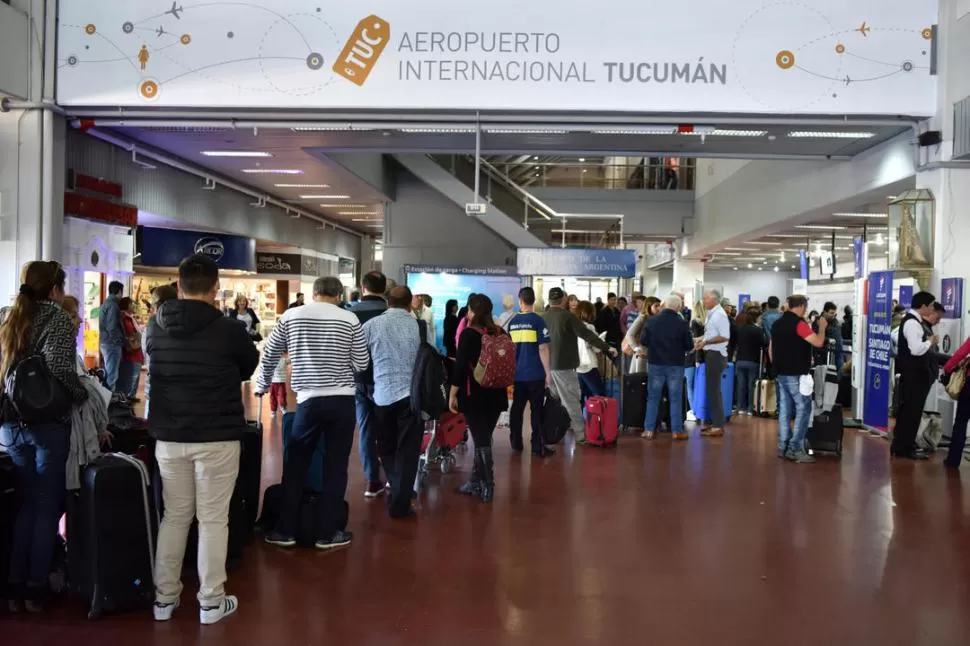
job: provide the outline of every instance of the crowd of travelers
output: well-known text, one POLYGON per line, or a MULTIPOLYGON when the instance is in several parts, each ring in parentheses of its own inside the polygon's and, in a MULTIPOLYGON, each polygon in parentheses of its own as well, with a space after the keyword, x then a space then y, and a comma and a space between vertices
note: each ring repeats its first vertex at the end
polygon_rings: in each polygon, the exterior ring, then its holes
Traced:
MULTIPOLYGON (((629 300, 612 294, 595 305, 553 286, 541 315, 531 286, 504 300, 498 316, 488 295, 471 294, 463 308, 453 299, 444 306, 443 355, 436 355, 432 298, 395 284, 378 271, 367 273, 350 303, 345 302, 345 286, 333 276, 316 279, 309 301, 299 294, 262 341, 258 319, 243 296, 227 314, 218 309, 219 270, 212 258, 195 254, 179 265, 177 286, 166 286, 153 293, 153 313, 144 331, 134 323, 121 283, 111 282, 99 319, 103 377, 89 375, 77 356, 78 302, 64 293, 66 274, 57 262, 31 262, 24 268, 20 290, 12 305, 0 310, 0 369, 4 375, 1 443, 12 459, 23 487, 23 503, 15 519, 7 579, 11 611, 41 611, 66 490, 77 485, 80 466, 112 438, 94 423, 94 449, 88 449, 77 410, 106 407, 113 391, 135 399, 143 363, 147 368, 144 396, 164 507, 154 558, 155 620, 170 620, 180 604, 182 564, 192 520, 197 519, 200 622, 215 623, 237 611, 240 601, 225 591, 230 502, 240 470, 240 446, 247 424, 241 385, 254 377, 256 397, 270 394, 272 412, 289 413, 288 389, 296 395, 291 431, 287 434, 278 518, 265 532, 265 542, 284 549, 297 547, 307 483, 314 459, 322 459, 313 519, 313 548, 326 551, 351 545, 354 537, 348 526, 348 465, 357 430, 366 499, 386 498, 389 517, 406 520, 417 515, 415 484, 428 414, 415 397, 428 356, 439 357, 444 376, 439 384, 441 414, 462 415, 474 448, 473 467, 460 493, 490 504, 496 495, 492 439, 502 413, 508 412, 511 451, 525 453, 524 416, 527 403, 531 410, 530 454, 544 460, 557 453, 542 434, 544 400, 551 395, 566 409, 576 444, 585 443, 584 401, 608 393, 602 367, 621 362, 623 371, 647 373, 642 438, 655 441, 666 401, 673 441, 687 441, 684 420, 699 421, 702 438, 723 437, 731 410, 720 406, 723 373, 731 363, 736 367, 737 415, 751 415, 756 381, 770 375, 778 392, 778 457, 801 464, 814 462, 804 443, 813 418, 809 382, 814 363, 834 361, 841 369, 843 337, 853 329, 850 308, 841 327, 831 302, 813 319, 804 295, 744 304, 740 311, 713 288, 689 309, 683 294, 673 293, 663 299, 634 293, 629 300), (38 358, 54 394, 49 412, 28 418, 27 380, 11 379, 38 358), (698 420, 696 396, 700 372, 709 405, 698 420)), ((951 357, 940 356, 932 325, 941 308, 931 293, 919 292, 901 320, 896 361, 901 398, 891 452, 897 458, 926 460, 914 442, 923 404, 939 370, 963 380, 970 355, 970 339, 951 357)), ((956 424, 946 466, 960 467, 970 412, 970 388, 960 392, 956 424)))

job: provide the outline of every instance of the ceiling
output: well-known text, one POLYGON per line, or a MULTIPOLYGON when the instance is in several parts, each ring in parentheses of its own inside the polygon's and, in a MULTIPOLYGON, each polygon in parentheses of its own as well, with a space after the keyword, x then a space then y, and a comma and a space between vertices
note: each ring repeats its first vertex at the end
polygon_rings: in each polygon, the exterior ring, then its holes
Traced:
MULTIPOLYGON (((385 196, 336 164, 329 164, 308 152, 376 152, 474 153, 475 143, 474 127, 467 124, 389 124, 343 123, 292 125, 280 121, 261 125, 235 122, 140 122, 94 119, 94 126, 165 152, 197 166, 363 233, 380 235, 385 196), (262 153, 263 157, 206 156, 202 151, 262 153), (274 174, 269 171, 290 171, 286 174, 274 174)), ((602 165, 605 157, 714 157, 790 159, 824 157, 849 158, 910 129, 906 122, 868 126, 864 123, 849 123, 839 126, 779 125, 773 121, 717 126, 713 117, 709 126, 695 126, 683 133, 675 126, 612 123, 600 126, 505 124, 482 126, 480 146, 483 157, 503 163, 522 184, 536 183, 535 165, 541 166, 544 176, 570 168, 573 173, 599 171, 578 168, 602 165)))

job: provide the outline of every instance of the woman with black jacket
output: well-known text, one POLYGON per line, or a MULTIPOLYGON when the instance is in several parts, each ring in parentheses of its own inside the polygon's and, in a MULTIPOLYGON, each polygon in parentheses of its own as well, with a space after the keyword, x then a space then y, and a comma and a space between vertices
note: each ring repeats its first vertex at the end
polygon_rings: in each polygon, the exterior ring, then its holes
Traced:
POLYGON ((449 407, 453 413, 463 412, 473 438, 475 449, 474 467, 471 479, 459 489, 460 494, 480 496, 483 502, 491 502, 494 494, 494 481, 492 451, 492 436, 501 413, 508 408, 507 388, 490 389, 481 387, 475 379, 473 373, 481 355, 483 335, 506 334, 494 322, 492 316, 492 302, 487 296, 479 294, 471 297, 468 307, 467 326, 461 334, 458 344, 456 366, 452 374, 449 407))
MULTIPOLYGON (((59 519, 63 511, 67 463, 71 439, 70 416, 23 425, 8 399, 12 394, 3 392, 3 424, 0 428, 0 443, 9 452, 22 487, 22 502, 13 529, 8 580, 8 604, 11 612, 40 612, 49 589, 48 583, 59 519)), ((66 274, 58 262, 36 261, 27 264, 22 273, 22 284, 13 305, 0 311, 0 374, 7 375, 17 362, 35 354, 42 357, 52 377, 64 387, 73 404, 85 402, 87 394, 77 375, 75 328, 70 317, 58 304, 63 300, 66 274)))
POLYGON ((457 331, 459 323, 458 312, 458 301, 453 299, 446 302, 446 311, 443 330, 443 339, 447 356, 453 359, 457 357, 457 331))
POLYGON ((260 322, 255 312, 249 305, 248 298, 240 294, 235 300, 234 307, 228 315, 234 320, 241 321, 245 326, 250 338, 255 342, 263 340, 259 331, 260 322))

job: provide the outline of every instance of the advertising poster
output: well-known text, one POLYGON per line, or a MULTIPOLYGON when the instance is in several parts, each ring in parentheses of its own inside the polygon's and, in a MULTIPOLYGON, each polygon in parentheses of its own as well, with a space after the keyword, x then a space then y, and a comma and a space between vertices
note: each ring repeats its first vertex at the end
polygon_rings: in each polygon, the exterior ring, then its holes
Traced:
POLYGON ((902 285, 899 289, 899 304, 907 309, 911 308, 914 291, 913 285, 902 285))
POLYGON ((809 280, 809 262, 807 252, 804 250, 800 250, 799 254, 800 278, 803 280, 809 280))
POLYGON ((941 282, 941 303, 945 309, 944 318, 951 319, 962 319, 963 311, 963 300, 964 278, 944 278, 941 282))
POLYGON ((866 335, 865 401, 863 421, 866 426, 888 433, 888 415, 890 402, 891 376, 891 335, 893 275, 891 271, 871 273, 869 278, 868 311, 866 335))
POLYGON ((865 241, 861 238, 855 238, 853 242, 854 270, 854 277, 857 279, 862 279, 865 275, 865 241))
POLYGON ((751 301, 751 294, 739 294, 738 299, 738 306, 739 310, 743 310, 744 307, 747 302, 751 301))

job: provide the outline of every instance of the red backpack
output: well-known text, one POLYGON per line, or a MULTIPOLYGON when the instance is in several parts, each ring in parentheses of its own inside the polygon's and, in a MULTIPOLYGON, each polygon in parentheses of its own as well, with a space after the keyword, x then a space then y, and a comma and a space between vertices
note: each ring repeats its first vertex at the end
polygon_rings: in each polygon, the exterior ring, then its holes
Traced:
POLYGON ((515 347, 511 337, 504 333, 500 332, 496 334, 482 333, 482 347, 478 363, 474 369, 474 378, 478 384, 484 388, 507 388, 514 384, 516 371, 515 347))

